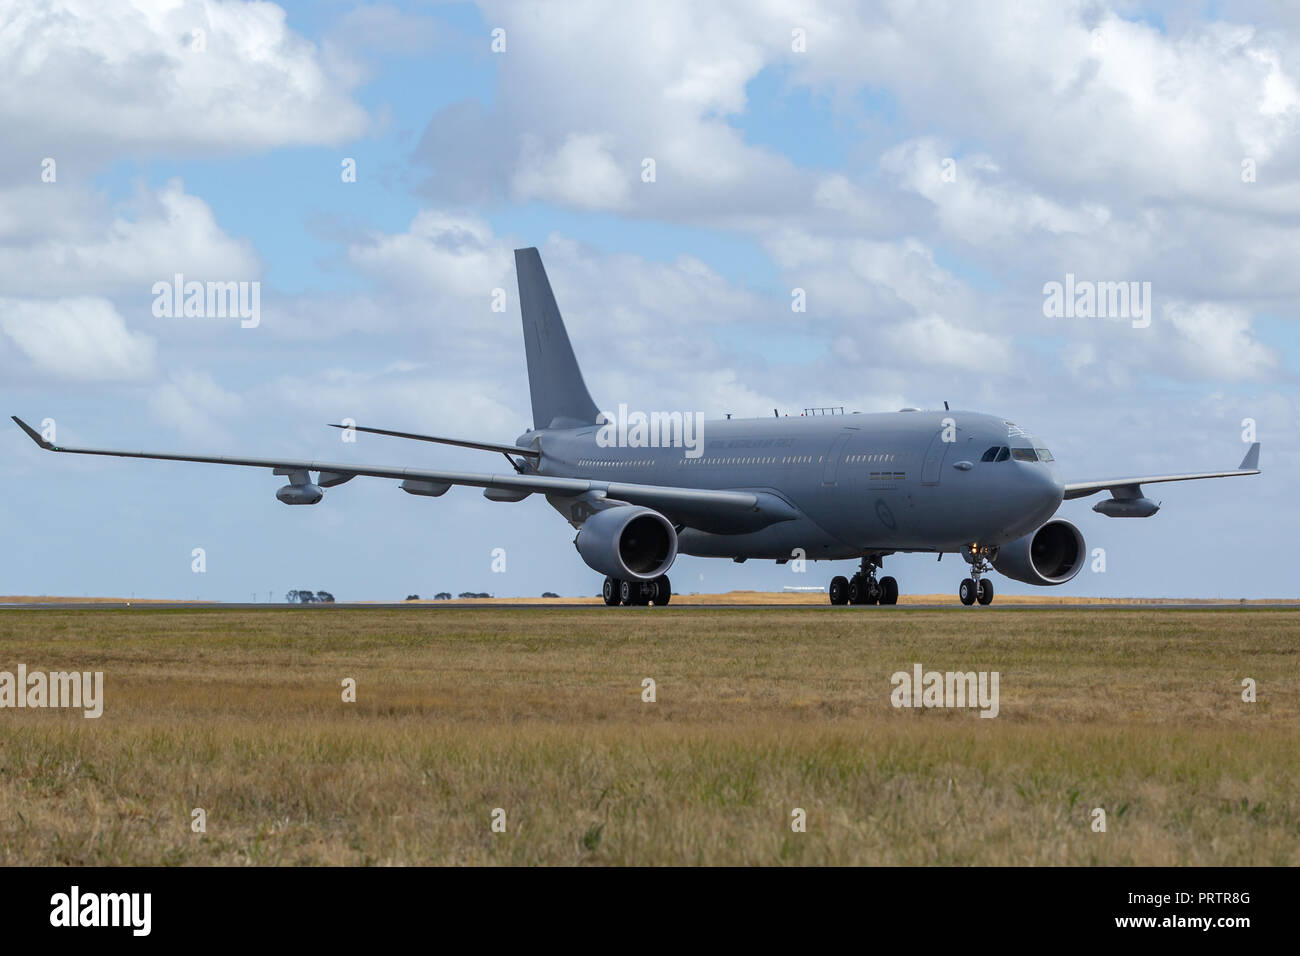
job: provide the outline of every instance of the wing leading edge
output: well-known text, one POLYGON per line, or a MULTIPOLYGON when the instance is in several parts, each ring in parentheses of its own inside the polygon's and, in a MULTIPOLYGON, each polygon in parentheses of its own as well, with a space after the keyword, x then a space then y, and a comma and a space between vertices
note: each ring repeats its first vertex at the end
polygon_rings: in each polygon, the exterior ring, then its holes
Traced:
POLYGON ((39 447, 54 452, 267 468, 281 475, 320 471, 319 485, 330 488, 358 476, 403 480, 403 489, 415 494, 438 496, 454 484, 483 488, 485 496, 497 501, 516 501, 535 493, 565 497, 591 496, 596 499, 642 505, 660 511, 672 519, 695 526, 712 523, 721 515, 750 530, 799 517, 799 513, 781 497, 765 491, 712 490, 601 481, 582 478, 555 477, 529 473, 507 475, 445 471, 283 458, 261 458, 71 447, 53 444, 17 416, 10 416, 39 447))
POLYGON ((1110 490, 1116 499, 1138 498, 1142 496, 1140 486, 1144 484, 1190 480, 1255 475, 1260 474, 1259 464, 1260 442, 1255 442, 1250 447, 1237 469, 1227 471, 1116 478, 1077 482, 1069 482, 1065 484, 1064 498, 1068 500, 1088 496, 1101 491, 1110 490))

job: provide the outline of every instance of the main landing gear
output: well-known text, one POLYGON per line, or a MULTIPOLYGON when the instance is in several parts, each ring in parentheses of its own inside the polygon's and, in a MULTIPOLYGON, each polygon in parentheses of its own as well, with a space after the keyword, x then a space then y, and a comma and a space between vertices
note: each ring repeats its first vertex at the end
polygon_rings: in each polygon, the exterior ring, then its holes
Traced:
POLYGON ((671 588, 669 578, 664 574, 648 582, 629 581, 606 577, 602 591, 603 602, 608 606, 644 606, 652 603, 656 606, 667 606, 671 597, 671 588))
POLYGON ((869 555, 862 558, 861 569, 850 578, 839 576, 832 579, 829 590, 830 604, 835 605, 853 604, 858 605, 870 604, 889 605, 897 604, 899 593, 896 579, 891 576, 876 579, 876 571, 881 565, 882 557, 878 555, 869 555))
POLYGON ((963 605, 970 606, 977 602, 984 607, 992 603, 994 592, 992 581, 981 576, 992 569, 989 561, 990 551, 974 546, 962 554, 971 565, 971 576, 962 581, 959 588, 959 597, 963 605))

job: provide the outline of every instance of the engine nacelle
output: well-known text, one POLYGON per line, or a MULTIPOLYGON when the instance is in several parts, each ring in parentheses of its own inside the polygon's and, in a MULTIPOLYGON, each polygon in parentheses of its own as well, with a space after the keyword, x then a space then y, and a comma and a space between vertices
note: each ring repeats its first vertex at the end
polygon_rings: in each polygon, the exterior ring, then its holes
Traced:
POLYGON ((1079 530, 1071 523, 1063 519, 1053 519, 1031 533, 1000 547, 993 565, 998 572, 1012 579, 1033 585, 1044 586, 1064 584, 1074 578, 1082 568, 1087 556, 1085 541, 1079 530))
POLYGON ((323 498, 323 489, 317 485, 310 482, 303 484, 288 484, 277 490, 276 495, 278 500, 288 505, 312 505, 318 503, 323 498))
POLYGON ((595 571, 620 580, 649 581, 668 571, 677 556, 677 531, 665 516, 651 509, 638 506, 616 506, 597 512, 584 522, 574 543, 585 563, 595 571))

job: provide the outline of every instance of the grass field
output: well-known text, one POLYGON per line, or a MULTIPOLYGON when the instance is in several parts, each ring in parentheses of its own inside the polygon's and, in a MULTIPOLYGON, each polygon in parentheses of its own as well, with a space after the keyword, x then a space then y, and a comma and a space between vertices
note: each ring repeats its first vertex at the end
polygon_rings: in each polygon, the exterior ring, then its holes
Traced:
POLYGON ((1300 860, 1300 609, 1050 610, 477 608, 0 610, 0 670, 103 670, 105 714, 95 721, 64 711, 0 709, 0 862, 7 864, 630 864, 1299 864, 1300 860), (1000 672, 1000 715, 982 720, 974 710, 901 710, 890 706, 890 675, 920 662, 926 669, 1000 672), (1090 813, 1099 806, 1107 812, 1107 832, 1092 832, 1090 813), (1241 701, 1242 678, 1257 681, 1258 703, 1241 701), (206 810, 207 833, 191 832, 191 810, 206 810), (807 833, 791 832, 791 811, 806 810, 807 833), (342 702, 343 678, 356 679, 357 702, 342 702), (494 807, 506 810, 506 833, 489 828, 494 807), (642 679, 656 680, 657 702, 642 702, 642 679))

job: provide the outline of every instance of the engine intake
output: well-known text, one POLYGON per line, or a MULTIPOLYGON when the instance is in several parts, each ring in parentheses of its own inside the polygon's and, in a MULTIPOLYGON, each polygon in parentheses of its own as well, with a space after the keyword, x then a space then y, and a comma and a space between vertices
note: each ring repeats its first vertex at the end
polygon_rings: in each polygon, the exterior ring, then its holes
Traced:
POLYGON ((997 571, 1011 579, 1038 586, 1062 585, 1074 578, 1082 568, 1087 554, 1085 542, 1081 532, 1071 523, 1063 519, 1053 519, 1033 532, 999 548, 996 559, 992 563, 997 571))
POLYGON ((667 572, 677 556, 677 531, 665 516, 651 509, 637 506, 617 506, 597 512, 584 522, 575 540, 575 546, 586 564, 594 570, 620 580, 649 581, 667 572))

